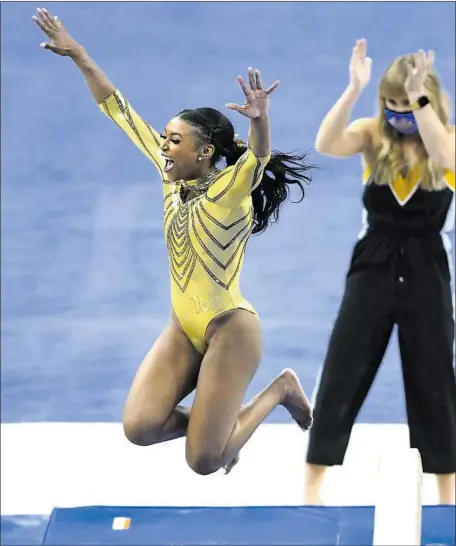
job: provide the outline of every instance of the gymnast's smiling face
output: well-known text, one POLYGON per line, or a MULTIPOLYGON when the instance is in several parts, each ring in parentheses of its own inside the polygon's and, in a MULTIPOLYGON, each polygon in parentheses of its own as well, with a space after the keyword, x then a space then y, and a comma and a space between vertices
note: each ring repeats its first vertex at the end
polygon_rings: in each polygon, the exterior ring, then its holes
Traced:
POLYGON ((208 165, 213 154, 214 147, 207 144, 205 145, 200 142, 195 133, 195 128, 180 118, 174 117, 167 125, 164 131, 161 135, 161 151, 165 161, 164 171, 168 180, 174 182, 180 180, 192 180, 206 176, 208 169, 208 165))

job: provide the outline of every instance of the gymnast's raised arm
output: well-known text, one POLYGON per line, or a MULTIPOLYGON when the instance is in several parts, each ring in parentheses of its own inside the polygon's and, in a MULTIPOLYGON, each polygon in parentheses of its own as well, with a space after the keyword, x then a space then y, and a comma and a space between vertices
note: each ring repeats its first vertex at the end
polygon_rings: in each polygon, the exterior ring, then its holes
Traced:
POLYGON ((50 14, 47 9, 37 9, 37 15, 32 18, 42 31, 46 34, 50 41, 40 45, 58 55, 70 57, 79 69, 83 76, 95 100, 103 112, 122 129, 142 152, 152 161, 163 177, 164 159, 161 154, 159 134, 137 114, 122 94, 91 58, 83 47, 75 41, 65 28, 59 18, 50 14))

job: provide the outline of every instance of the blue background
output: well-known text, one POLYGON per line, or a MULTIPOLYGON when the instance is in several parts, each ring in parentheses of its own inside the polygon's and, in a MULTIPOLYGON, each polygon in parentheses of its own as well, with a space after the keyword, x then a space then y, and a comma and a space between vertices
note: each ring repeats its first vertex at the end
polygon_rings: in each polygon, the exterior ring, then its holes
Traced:
MULTIPOLYGON (((99 112, 73 62, 38 48, 44 38, 31 20, 36 5, 31 3, 3 3, 1 9, 2 147, 2 421, 120 421, 123 402, 137 366, 167 321, 169 310, 169 284, 162 230, 162 194, 157 174, 148 160, 99 112)), ((138 112, 160 131, 170 117, 184 107, 211 106, 222 109, 225 103, 242 99, 235 77, 250 65, 261 68, 266 83, 280 78, 281 84, 271 100, 274 148, 284 150, 312 148, 320 120, 347 85, 349 60, 354 40, 365 36, 373 63, 373 79, 355 108, 355 117, 374 114, 378 78, 395 56, 422 48, 436 50, 436 65, 450 94, 454 97, 455 3, 368 3, 97 3, 47 3, 130 100, 138 112)), ((313 389, 342 293, 345 271, 361 222, 361 173, 359 158, 332 161, 313 152, 312 159, 321 165, 303 203, 286 205, 279 224, 249 244, 242 280, 243 293, 261 313, 265 334, 264 364, 248 390, 251 396, 286 365, 295 368, 309 394, 313 389)), ((402 422, 404 418, 402 383, 395 338, 360 419, 365 422, 402 422)), ((246 136, 246 121, 230 112, 239 133, 246 136)), ((275 411, 270 421, 288 420, 285 412, 275 411)))

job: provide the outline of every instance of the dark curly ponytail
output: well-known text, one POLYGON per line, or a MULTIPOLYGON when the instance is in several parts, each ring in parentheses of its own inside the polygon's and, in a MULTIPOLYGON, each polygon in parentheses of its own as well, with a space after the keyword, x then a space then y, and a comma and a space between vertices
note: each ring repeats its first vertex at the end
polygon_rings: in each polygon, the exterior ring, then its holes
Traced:
MULTIPOLYGON (((252 193, 253 217, 253 224, 252 233, 263 233, 269 225, 278 222, 281 205, 290 197, 291 186, 297 186, 301 193, 301 198, 296 202, 301 202, 305 195, 304 184, 308 184, 312 181, 311 170, 320 168, 307 162, 308 154, 288 154, 280 152, 273 152, 264 172, 261 182, 252 193)), ((226 116, 217 110, 210 108, 199 108, 195 110, 185 110, 180 113, 179 117, 194 127, 197 136, 201 142, 211 143, 215 149, 212 159, 215 166, 221 158, 225 158, 227 166, 233 166, 247 150, 247 145, 236 139, 233 126, 226 116)))

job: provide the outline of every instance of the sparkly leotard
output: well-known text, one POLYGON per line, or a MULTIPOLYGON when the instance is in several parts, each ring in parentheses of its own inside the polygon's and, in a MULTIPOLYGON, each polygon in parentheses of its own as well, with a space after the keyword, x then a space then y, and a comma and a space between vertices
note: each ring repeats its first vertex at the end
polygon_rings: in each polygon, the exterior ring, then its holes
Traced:
POLYGON ((168 181, 164 168, 164 159, 161 154, 159 134, 136 113, 120 91, 116 90, 108 99, 99 105, 101 110, 119 126, 145 155, 154 163, 162 178, 164 195, 164 230, 169 256, 169 264, 171 279, 171 300, 174 317, 193 345, 202 354, 205 350, 205 334, 210 321, 221 314, 234 309, 245 309, 256 315, 255 309, 242 296, 239 284, 245 248, 252 230, 252 208, 251 193, 259 184, 270 156, 258 158, 249 148, 235 164, 219 172, 205 194, 185 202, 181 198, 181 183, 168 181))

